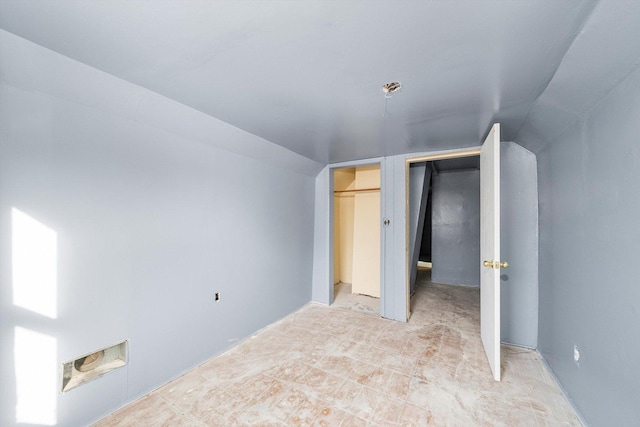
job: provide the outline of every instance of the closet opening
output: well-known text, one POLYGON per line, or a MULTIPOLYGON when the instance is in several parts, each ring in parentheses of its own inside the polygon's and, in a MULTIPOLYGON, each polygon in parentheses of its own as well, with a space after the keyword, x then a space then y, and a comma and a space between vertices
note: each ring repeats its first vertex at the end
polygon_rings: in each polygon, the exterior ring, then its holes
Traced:
POLYGON ((332 305, 378 316, 380 315, 381 280, 380 275, 381 243, 381 233, 380 164, 367 165, 332 169, 333 179, 333 270, 334 300, 332 305))

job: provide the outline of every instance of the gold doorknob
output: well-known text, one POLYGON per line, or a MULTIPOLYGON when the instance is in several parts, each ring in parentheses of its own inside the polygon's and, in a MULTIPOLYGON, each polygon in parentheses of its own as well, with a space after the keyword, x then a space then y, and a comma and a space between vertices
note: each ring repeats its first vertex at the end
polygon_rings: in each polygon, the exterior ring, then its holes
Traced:
POLYGON ((488 261, 484 260, 483 265, 484 267, 497 269, 504 268, 508 268, 509 266, 508 262, 488 261))

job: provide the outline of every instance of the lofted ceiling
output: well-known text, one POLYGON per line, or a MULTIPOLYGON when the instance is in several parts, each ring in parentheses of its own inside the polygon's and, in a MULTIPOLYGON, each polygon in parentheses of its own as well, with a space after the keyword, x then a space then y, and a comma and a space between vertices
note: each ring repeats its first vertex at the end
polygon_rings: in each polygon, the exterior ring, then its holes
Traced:
POLYGON ((0 28, 203 112, 323 164, 402 153, 477 146, 493 122, 502 123, 503 140, 514 139, 533 106, 555 74, 577 35, 595 7, 595 2, 582 0, 466 1, 130 1, 59 1, 1 0, 0 5, 0 28), (382 91, 383 83, 401 81, 402 89, 387 100, 382 91))

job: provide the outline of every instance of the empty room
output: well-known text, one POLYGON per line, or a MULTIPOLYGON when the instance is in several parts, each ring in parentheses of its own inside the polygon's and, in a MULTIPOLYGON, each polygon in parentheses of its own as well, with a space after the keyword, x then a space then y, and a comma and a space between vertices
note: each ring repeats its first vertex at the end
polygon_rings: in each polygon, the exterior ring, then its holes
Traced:
POLYGON ((433 426, 640 426, 640 270, 636 269, 640 239, 640 4, 632 0, 415 0, 275 1, 165 0, 0 0, 0 426, 231 426, 236 425, 433 426))

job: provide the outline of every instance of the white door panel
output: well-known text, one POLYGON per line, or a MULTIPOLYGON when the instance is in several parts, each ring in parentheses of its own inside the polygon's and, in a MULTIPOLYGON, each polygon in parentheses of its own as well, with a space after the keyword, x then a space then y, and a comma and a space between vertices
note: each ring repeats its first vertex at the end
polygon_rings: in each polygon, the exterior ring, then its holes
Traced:
POLYGON ((501 374, 500 335, 500 124, 494 124, 481 149, 480 158, 481 200, 481 294, 481 336, 484 348, 495 380, 500 381, 501 374))

